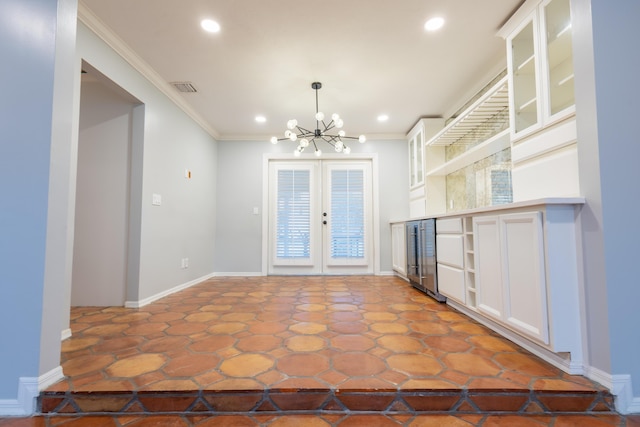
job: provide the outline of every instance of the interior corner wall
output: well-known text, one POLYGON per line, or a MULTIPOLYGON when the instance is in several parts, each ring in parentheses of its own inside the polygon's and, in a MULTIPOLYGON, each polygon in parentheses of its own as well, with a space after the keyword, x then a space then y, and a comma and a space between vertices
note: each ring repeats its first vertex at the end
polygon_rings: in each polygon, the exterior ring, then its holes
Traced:
POLYGON ((78 23, 77 55, 145 105, 143 109, 136 108, 135 114, 144 113, 144 130, 133 129, 143 135, 143 144, 133 156, 142 156, 140 201, 139 280, 137 292, 133 291, 128 296, 136 294, 137 302, 172 290, 177 287, 213 273, 215 227, 217 142, 201 127, 139 72, 128 63, 115 51, 83 24, 78 23), (161 205, 152 205, 153 194, 161 196, 161 205), (188 268, 182 268, 182 258, 189 258, 188 268), (185 170, 191 170, 191 179, 185 178, 185 170))
MULTIPOLYGON (((262 253, 262 224, 263 188, 263 171, 264 153, 292 153, 294 145, 283 142, 273 145, 266 141, 220 141, 218 147, 218 199, 215 268, 216 273, 262 274, 262 259, 268 255, 262 253), (260 215, 254 215, 252 210, 259 207, 260 215)), ((352 147, 352 153, 377 153, 378 157, 380 245, 376 250, 381 272, 389 274, 392 270, 390 220, 408 217, 408 191, 397 191, 408 189, 406 140, 391 140, 379 141, 371 140, 362 145, 358 144, 352 147)))

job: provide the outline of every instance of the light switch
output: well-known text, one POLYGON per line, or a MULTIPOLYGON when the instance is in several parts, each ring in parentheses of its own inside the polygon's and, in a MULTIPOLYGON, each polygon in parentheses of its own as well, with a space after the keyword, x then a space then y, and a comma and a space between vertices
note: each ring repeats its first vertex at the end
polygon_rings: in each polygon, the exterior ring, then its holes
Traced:
POLYGON ((259 215, 259 209, 258 207, 254 207, 253 210, 253 214, 255 215, 259 215))
POLYGON ((162 198, 160 194, 156 194, 154 193, 152 197, 152 205, 159 206, 160 206, 162 202, 162 198))

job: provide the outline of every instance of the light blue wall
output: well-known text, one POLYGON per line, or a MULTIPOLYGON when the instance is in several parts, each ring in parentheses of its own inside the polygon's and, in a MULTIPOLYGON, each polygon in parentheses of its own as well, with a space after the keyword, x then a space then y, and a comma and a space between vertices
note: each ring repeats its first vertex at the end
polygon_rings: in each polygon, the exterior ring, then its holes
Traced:
POLYGON ((640 300, 640 288, 637 269, 640 235, 638 224, 638 213, 640 209, 640 170, 638 163, 640 156, 640 133, 638 129, 638 102, 640 98, 640 50, 635 46, 640 39, 640 27, 637 22, 640 15, 640 3, 636 0, 619 0, 613 3, 606 0, 592 0, 596 95, 598 119, 598 133, 606 272, 610 334, 612 375, 632 374, 634 395, 640 397, 640 312, 637 305, 640 300), (635 47, 629 47, 630 41, 635 47))
MULTIPOLYGON (((263 256, 262 247, 263 168, 264 153, 291 153, 295 147, 294 143, 282 142, 275 146, 265 141, 220 141, 218 148, 218 198, 215 267, 216 273, 261 273, 263 256), (253 207, 258 207, 261 215, 253 215, 253 207)), ((391 272, 391 241, 389 220, 408 217, 408 194, 407 143, 403 140, 374 141, 352 145, 353 153, 377 153, 379 169, 379 191, 380 245, 377 251, 379 255, 381 272, 391 272)))
POLYGON ((0 399, 16 399, 19 376, 37 377, 39 368, 39 346, 41 325, 48 195, 53 103, 57 2, 42 0, 3 0, 0 4, 0 110, 0 298, 0 324, 3 349, 0 353, 0 399))
POLYGON ((587 350, 592 374, 600 375, 605 382, 613 383, 614 391, 621 395, 624 410, 633 405, 633 410, 640 411, 640 313, 637 308, 640 295, 636 269, 640 236, 637 225, 637 214, 640 209, 640 169, 637 164, 640 157, 640 139, 637 127, 637 103, 640 96, 638 77, 640 70, 640 52, 635 46, 640 37, 637 19, 640 15, 640 3, 636 0, 571 0, 574 41, 574 59, 579 155, 580 187, 587 201, 580 214, 582 226, 582 248, 584 255, 585 317, 589 346, 587 350), (634 397, 632 402, 626 376, 630 376, 634 397))
POLYGON ((213 272, 215 231, 217 142, 201 127, 163 93, 88 28, 81 23, 78 27, 78 56, 142 103, 145 107, 136 114, 144 114, 144 130, 134 130, 134 144, 132 156, 132 194, 139 194, 140 205, 133 199, 131 204, 139 218, 132 218, 132 227, 139 237, 139 241, 131 243, 130 250, 139 244, 139 270, 136 278, 129 274, 128 301, 137 301, 152 297, 213 272), (153 194, 161 194, 162 204, 156 207, 151 204, 153 194), (181 269, 181 258, 189 258, 189 268, 181 269), (192 179, 185 179, 185 169, 192 170, 192 179), (139 137, 143 140, 140 147, 136 142, 139 137))

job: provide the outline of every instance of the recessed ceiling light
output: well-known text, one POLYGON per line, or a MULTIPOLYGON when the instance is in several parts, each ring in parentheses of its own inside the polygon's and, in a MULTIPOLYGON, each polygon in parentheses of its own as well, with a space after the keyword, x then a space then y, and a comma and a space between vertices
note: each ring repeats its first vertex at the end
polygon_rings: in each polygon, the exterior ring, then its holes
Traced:
POLYGON ((201 21, 201 26, 205 31, 213 33, 216 33, 220 31, 220 26, 216 21, 209 19, 205 19, 201 21))
POLYGON ((389 118, 389 116, 385 114, 382 114, 377 117, 377 121, 382 122, 386 122, 389 118))
POLYGON ((425 30, 430 31, 435 31, 443 27, 444 23, 444 18, 440 17, 435 17, 430 19, 426 22, 424 26, 425 30))
POLYGON ((265 123, 267 120, 265 116, 259 115, 255 117, 255 121, 259 123, 265 123))

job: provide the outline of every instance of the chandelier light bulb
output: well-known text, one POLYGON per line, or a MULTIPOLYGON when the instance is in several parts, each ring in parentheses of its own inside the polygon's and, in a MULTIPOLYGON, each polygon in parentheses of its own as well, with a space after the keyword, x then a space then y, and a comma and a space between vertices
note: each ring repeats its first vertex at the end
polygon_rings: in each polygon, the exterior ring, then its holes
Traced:
POLYGON ((338 128, 342 128, 344 123, 342 119, 338 118, 335 122, 335 126, 338 128))
POLYGON ((349 148, 348 146, 344 148, 343 152, 346 154, 350 154, 351 152, 350 146, 349 148))
POLYGON ((365 135, 360 135, 358 139, 358 140, 360 143, 364 143, 366 140, 366 139, 365 135))
POLYGON ((289 139, 292 141, 296 141, 297 139, 297 135, 295 133, 291 132, 290 131, 289 139))
POLYGON ((275 145, 276 143, 277 145, 278 141, 277 137, 273 136, 272 138, 271 136, 270 142, 275 145))
POLYGON ((335 113, 332 114, 332 119, 333 121, 337 121, 340 117, 339 114, 335 113))
POLYGON ((287 125, 288 129, 292 130, 293 129, 297 126, 297 120, 293 119, 287 122, 287 125))
POLYGON ((300 140, 300 146, 304 148, 308 147, 309 145, 309 141, 305 138, 304 138, 300 140))
POLYGON ((324 117, 324 113, 320 112, 317 112, 315 116, 316 120, 321 121, 323 121, 325 116, 324 117))
POLYGON ((341 137, 345 137, 346 133, 344 130, 340 130, 338 133, 339 136, 341 137))
POLYGON ((294 153, 293 153, 295 157, 300 157, 301 155, 301 151, 298 149, 294 150, 294 153))
POLYGON ((320 157, 322 155, 322 151, 319 149, 318 148, 315 152, 315 156, 318 157, 320 157))
POLYGON ((284 133, 285 138, 290 138, 290 136, 292 132, 290 130, 286 130, 284 133))

